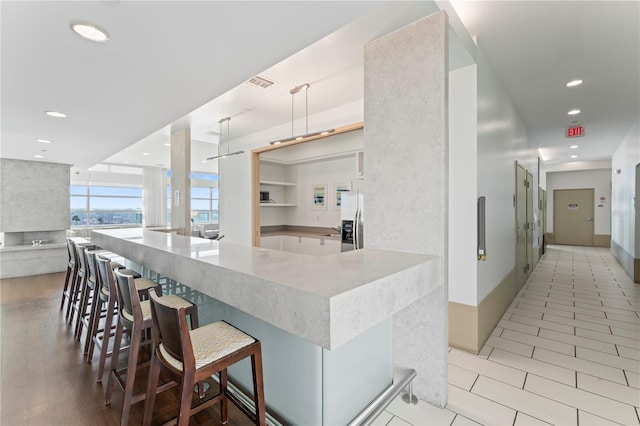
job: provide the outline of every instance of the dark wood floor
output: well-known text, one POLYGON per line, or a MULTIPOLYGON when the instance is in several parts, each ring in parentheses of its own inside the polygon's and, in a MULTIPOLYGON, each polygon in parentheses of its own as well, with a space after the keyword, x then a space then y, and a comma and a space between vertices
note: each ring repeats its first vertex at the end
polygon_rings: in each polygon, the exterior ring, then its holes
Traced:
MULTIPOLYGON (((61 291, 64 279, 64 273, 0 280, 0 350, 1 356, 0 425, 116 425, 120 423, 123 393, 116 385, 110 406, 104 406, 104 386, 96 383, 98 354, 90 364, 84 361, 80 344, 76 342, 59 309, 61 291)), ((177 387, 157 396, 153 424, 162 423, 177 414, 178 402, 177 387)), ((219 425, 221 421, 217 405, 191 418, 191 424, 219 425)), ((252 423, 229 403, 229 425, 247 425, 252 423)), ((144 408, 144 401, 132 406, 129 424, 141 425, 144 408)), ((146 380, 145 370, 136 379, 137 386, 144 387, 146 380)), ((122 356, 122 365, 126 365, 126 356, 122 356)))

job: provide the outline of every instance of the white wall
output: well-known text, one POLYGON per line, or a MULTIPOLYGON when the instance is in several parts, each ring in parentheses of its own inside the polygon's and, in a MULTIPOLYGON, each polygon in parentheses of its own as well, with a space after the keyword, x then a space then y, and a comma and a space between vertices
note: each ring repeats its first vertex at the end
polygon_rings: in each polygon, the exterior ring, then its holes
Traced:
MULTIPOLYGON (((515 189, 515 160, 519 161, 532 173, 534 182, 538 182, 537 169, 537 149, 532 148, 529 144, 525 127, 508 95, 498 80, 489 61, 482 52, 480 39, 477 57, 478 80, 477 157, 478 168, 477 179, 477 196, 486 196, 486 210, 487 260, 483 262, 478 262, 478 286, 477 303, 481 302, 515 267, 515 213, 513 205, 513 197, 515 189)), ((537 205, 538 194, 534 190, 534 205, 537 205)), ((537 245, 534 241, 534 250, 537 245)))
POLYGON ((477 65, 471 65, 449 73, 449 242, 449 301, 473 306, 477 306, 477 188, 473 176, 477 176, 477 65))
POLYGON ((627 134, 612 156, 612 182, 611 215, 612 220, 611 235, 611 240, 619 246, 632 257, 638 258, 640 254, 640 228, 637 224, 640 213, 640 200, 638 200, 638 188, 636 188, 635 168, 640 161, 640 137, 639 126, 637 123, 627 134), (615 173, 618 168, 621 173, 615 173))
POLYGON ((351 183, 356 179, 355 156, 347 158, 310 163, 292 167, 297 168, 298 182, 297 190, 298 207, 287 209, 287 225, 305 226, 336 227, 340 225, 340 208, 335 206, 335 184, 348 184, 351 188, 351 183), (325 185, 327 189, 325 199, 326 209, 313 209, 313 189, 314 185, 325 185))
POLYGON ((601 170, 592 170, 557 172, 547 172, 547 232, 552 233, 554 229, 553 218, 553 191, 557 189, 594 189, 594 234, 601 235, 610 235, 611 231, 610 209, 611 205, 611 169, 605 169, 601 170), (600 200, 601 196, 605 199, 601 202, 600 200))

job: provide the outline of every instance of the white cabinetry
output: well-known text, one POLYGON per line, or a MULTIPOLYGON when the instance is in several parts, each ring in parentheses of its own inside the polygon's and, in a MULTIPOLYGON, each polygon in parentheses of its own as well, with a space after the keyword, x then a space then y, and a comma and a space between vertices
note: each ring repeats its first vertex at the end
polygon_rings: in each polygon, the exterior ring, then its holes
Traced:
POLYGON ((331 254, 335 254, 340 252, 340 241, 321 238, 317 238, 293 236, 282 236, 282 250, 284 251, 316 256, 321 256, 331 254))
POLYGON ((284 235, 286 236, 282 236, 282 249, 283 251, 292 252, 298 253, 300 244, 301 237, 296 236, 292 236, 284 235))
POLYGON ((276 236, 265 236, 260 238, 260 246, 263 248, 278 250, 282 250, 282 236, 278 235, 274 235, 276 236))

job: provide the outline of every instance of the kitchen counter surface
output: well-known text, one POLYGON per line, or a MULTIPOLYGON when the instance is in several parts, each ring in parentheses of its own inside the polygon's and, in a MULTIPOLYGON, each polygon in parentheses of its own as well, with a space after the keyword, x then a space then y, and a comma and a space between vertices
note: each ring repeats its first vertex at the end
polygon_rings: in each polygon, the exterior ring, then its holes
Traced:
POLYGON ((330 234, 326 232, 297 231, 291 230, 282 230, 280 231, 271 231, 261 232, 260 235, 261 237, 276 236, 284 235, 285 236, 293 236, 314 238, 332 240, 340 241, 341 239, 340 234, 336 232, 330 234))
POLYGON ((92 242, 104 248, 171 278, 324 348, 331 350, 350 340, 376 324, 420 299, 438 287, 439 258, 425 255, 375 250, 361 250, 323 256, 311 256, 253 247, 223 241, 216 241, 136 228, 93 231, 92 242))

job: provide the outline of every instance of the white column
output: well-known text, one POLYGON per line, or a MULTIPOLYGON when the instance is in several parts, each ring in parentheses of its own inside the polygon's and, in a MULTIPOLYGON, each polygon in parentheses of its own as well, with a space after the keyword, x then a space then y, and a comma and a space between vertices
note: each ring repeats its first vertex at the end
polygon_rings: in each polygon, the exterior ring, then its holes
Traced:
POLYGON ((171 206, 171 227, 176 230, 179 235, 190 235, 191 224, 190 187, 191 145, 190 129, 183 129, 171 135, 171 193, 172 197, 171 206))
POLYGON ((364 149, 366 172, 364 205, 366 212, 365 249, 380 249, 434 255, 440 258, 438 271, 429 279, 436 282, 437 289, 393 317, 394 365, 398 369, 415 368, 418 374, 414 382, 414 392, 419 397, 443 408, 447 400, 447 359, 448 337, 447 279, 448 177, 448 104, 447 17, 444 12, 439 12, 371 42, 365 46, 364 133, 364 149))
POLYGON ((166 226, 167 210, 167 197, 166 193, 167 181, 166 170, 161 168, 149 167, 143 167, 143 227, 166 226))

